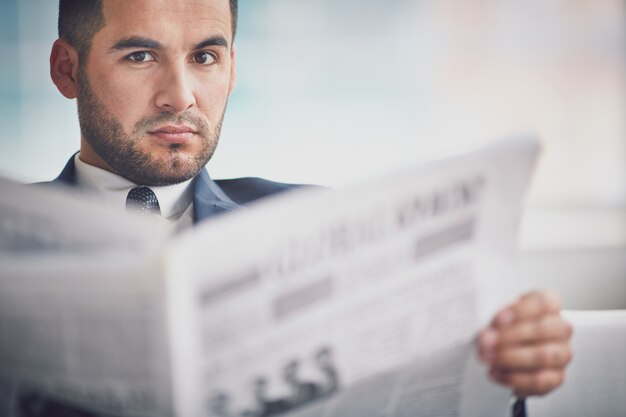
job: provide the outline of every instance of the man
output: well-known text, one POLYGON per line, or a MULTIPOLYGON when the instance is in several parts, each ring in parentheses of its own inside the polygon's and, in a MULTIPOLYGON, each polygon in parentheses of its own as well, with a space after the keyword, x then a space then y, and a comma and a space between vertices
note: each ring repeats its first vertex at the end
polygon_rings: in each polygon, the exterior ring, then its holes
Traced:
MULTIPOLYGON (((52 79, 64 97, 77 100, 81 132, 80 152, 71 159, 61 175, 54 181, 75 185, 118 203, 121 208, 128 202, 137 201, 157 209, 175 225, 184 226, 261 197, 291 188, 287 185, 256 179, 212 181, 204 169, 216 147, 228 98, 235 86, 235 50, 233 44, 236 28, 237 0, 218 0, 60 0, 59 38, 53 45, 50 61, 52 79)), ((497 383, 511 387, 515 395, 521 398, 548 393, 560 385, 564 377, 564 370, 572 355, 569 344, 572 328, 561 318, 559 298, 547 293, 535 292, 524 296, 495 316, 490 326, 478 336, 478 349, 481 359, 487 364, 490 377, 497 383)), ((523 414, 523 403, 518 403, 518 412, 523 414)))
POLYGON ((228 97, 235 86, 235 54, 232 44, 235 29, 237 1, 206 2, 200 5, 173 2, 75 1, 60 1, 59 28, 60 39, 54 43, 50 58, 52 79, 64 97, 77 98, 81 132, 80 153, 70 160, 56 182, 77 185, 123 207, 134 184, 155 187, 147 191, 156 193, 162 215, 182 227, 266 195, 288 189, 288 185, 255 179, 213 182, 203 168, 215 150, 228 97))

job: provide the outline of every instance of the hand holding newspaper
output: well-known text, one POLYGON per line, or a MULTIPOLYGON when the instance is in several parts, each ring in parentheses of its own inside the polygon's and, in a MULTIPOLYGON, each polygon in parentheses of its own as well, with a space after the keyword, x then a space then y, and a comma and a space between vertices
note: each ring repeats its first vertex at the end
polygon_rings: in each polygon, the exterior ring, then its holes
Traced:
POLYGON ((489 383, 473 352, 475 334, 498 308, 518 294, 514 273, 517 225, 521 203, 538 148, 534 139, 520 138, 502 142, 479 152, 426 165, 340 191, 304 189, 263 201, 248 210, 221 216, 171 239, 161 224, 120 216, 57 192, 0 183, 4 195, 19 195, 0 204, 0 414, 15 417, 54 415, 54 410, 71 410, 77 415, 214 417, 241 416, 467 416, 506 415, 510 392, 489 383), (51 201, 45 209, 31 203, 36 201, 51 201))

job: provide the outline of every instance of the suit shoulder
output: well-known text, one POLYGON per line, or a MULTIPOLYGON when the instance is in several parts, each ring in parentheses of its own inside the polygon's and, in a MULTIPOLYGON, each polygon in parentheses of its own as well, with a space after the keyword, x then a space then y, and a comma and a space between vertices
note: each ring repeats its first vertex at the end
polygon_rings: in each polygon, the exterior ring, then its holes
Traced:
POLYGON ((214 180, 228 197, 232 199, 235 203, 243 205, 250 203, 256 200, 287 191, 303 187, 311 187, 311 185, 282 183, 255 177, 247 177, 243 178, 227 179, 214 180))

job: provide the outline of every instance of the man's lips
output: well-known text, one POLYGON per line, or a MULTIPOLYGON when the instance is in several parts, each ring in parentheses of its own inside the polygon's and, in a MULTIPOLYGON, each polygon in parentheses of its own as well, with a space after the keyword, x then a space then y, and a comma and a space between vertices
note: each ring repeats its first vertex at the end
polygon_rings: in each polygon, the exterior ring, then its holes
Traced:
POLYGON ((182 144, 190 141, 193 137, 197 133, 195 129, 187 126, 181 126, 169 125, 167 126, 160 127, 152 131, 148 132, 151 135, 156 137, 160 139, 168 144, 182 144))

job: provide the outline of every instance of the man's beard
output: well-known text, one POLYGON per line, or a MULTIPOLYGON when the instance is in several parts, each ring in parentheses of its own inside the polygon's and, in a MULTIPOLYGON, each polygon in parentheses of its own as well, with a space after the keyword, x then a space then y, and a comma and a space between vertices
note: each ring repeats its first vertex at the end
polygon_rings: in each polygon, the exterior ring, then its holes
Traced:
POLYGON ((167 112, 145 117, 136 123, 130 135, 125 132, 121 124, 106 108, 91 89, 87 75, 80 69, 77 79, 78 92, 77 97, 78 113, 82 135, 98 156, 107 163, 113 172, 136 184, 152 186, 172 185, 185 181, 196 176, 213 155, 218 142, 225 109, 212 133, 205 120, 186 111, 177 115, 167 112), (187 156, 181 152, 184 145, 170 144, 169 154, 162 158, 157 158, 148 151, 141 149, 142 142, 147 134, 165 124, 186 125, 193 127, 201 141, 201 148, 195 155, 187 156))

